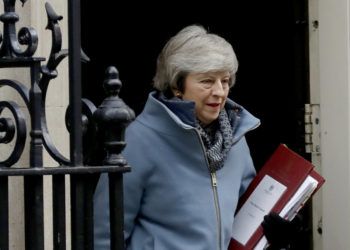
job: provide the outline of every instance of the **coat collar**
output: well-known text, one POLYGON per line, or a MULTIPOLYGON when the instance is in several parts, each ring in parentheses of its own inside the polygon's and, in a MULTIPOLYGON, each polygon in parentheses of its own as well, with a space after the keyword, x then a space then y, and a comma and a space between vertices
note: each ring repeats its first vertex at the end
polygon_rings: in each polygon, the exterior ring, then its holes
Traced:
MULTIPOLYGON (((194 110, 194 102, 188 101, 170 100, 162 98, 160 101, 156 91, 150 93, 144 109, 137 119, 141 123, 160 132, 176 136, 187 130, 192 130, 196 127, 196 122, 194 110)), ((260 125, 260 121, 241 106, 228 98, 225 107, 227 109, 233 109, 239 119, 234 134, 234 139, 235 141, 239 139, 247 132, 254 129, 260 125)))

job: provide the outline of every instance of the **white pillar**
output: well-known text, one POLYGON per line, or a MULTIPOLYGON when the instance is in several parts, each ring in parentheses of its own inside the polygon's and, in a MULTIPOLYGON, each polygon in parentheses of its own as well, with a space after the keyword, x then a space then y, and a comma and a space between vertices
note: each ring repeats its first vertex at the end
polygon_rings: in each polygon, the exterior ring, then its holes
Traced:
POLYGON ((349 0, 319 0, 319 26, 320 92, 321 116, 321 151, 322 172, 327 181, 322 189, 323 193, 322 210, 323 208, 323 249, 327 249, 348 250, 350 245, 350 218, 349 214, 350 208, 350 177, 349 173, 350 159, 350 111, 349 96, 350 92, 349 63, 349 37, 350 33, 349 10, 349 0))

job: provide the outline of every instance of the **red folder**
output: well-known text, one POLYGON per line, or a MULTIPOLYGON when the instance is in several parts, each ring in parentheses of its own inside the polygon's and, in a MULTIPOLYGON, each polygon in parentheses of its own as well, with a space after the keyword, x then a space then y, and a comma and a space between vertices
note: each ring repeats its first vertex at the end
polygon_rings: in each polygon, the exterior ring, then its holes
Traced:
MULTIPOLYGON (((237 211, 239 210, 249 197, 265 175, 268 175, 287 187, 282 195, 272 209, 273 212, 279 213, 284 207, 298 189, 299 187, 309 175, 318 181, 318 183, 314 193, 321 187, 325 180, 314 170, 314 166, 308 161, 296 153, 289 149, 284 145, 280 145, 273 154, 250 184, 245 193, 240 198, 237 211)), ((263 235, 263 230, 261 226, 256 230, 245 245, 243 245, 232 237, 228 250, 243 250, 254 249, 255 246, 259 241, 263 235)))

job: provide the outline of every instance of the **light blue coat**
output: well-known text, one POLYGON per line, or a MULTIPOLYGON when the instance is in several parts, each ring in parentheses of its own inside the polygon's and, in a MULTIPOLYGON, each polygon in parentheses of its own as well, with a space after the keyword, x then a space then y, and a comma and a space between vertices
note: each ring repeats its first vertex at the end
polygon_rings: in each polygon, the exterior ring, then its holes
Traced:
MULTIPOLYGON (((212 176, 209 172, 203 144, 195 127, 182 122, 194 114, 194 103, 184 102, 182 109, 187 111, 183 114, 175 115, 168 107, 155 98, 155 92, 150 94, 144 110, 128 128, 126 132, 126 147, 123 154, 132 168, 131 172, 124 175, 124 181, 125 243, 128 250, 227 250, 232 232, 232 225, 237 204, 239 198, 255 175, 255 171, 247 144, 244 135, 259 125, 259 120, 242 108, 238 113, 237 122, 234 132, 234 144, 229 152, 223 168, 216 172, 216 176, 212 176)), ((103 175, 98 184, 95 195, 95 250, 109 249, 109 222, 108 183, 107 176, 103 175)), ((234 108, 237 104, 229 100, 225 108, 234 108)))

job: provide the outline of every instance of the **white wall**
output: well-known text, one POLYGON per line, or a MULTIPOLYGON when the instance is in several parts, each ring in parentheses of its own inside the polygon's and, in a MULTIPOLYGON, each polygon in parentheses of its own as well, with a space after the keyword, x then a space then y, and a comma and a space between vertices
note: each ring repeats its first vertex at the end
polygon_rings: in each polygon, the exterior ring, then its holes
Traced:
MULTIPOLYGON (((46 109, 48 128, 55 144, 62 154, 69 157, 69 135, 65 127, 64 118, 65 112, 68 102, 68 59, 62 62, 58 68, 58 77, 52 80, 47 94, 46 109)), ((45 29, 47 24, 47 17, 45 9, 45 1, 39 1, 35 0, 26 2, 23 7, 20 1, 16 1, 16 13, 19 14, 19 21, 16 26, 18 31, 21 27, 32 27, 38 32, 39 40, 39 46, 34 56, 48 58, 51 47, 51 32, 45 29)), ((23 177, 11 177, 9 183, 9 193, 10 201, 9 207, 10 233, 9 237, 11 250, 24 249, 24 213, 23 190, 23 177)), ((52 242, 52 207, 51 178, 45 175, 44 182, 44 214, 45 250, 53 249, 52 242)), ((59 0, 49 0, 56 13, 65 17, 60 23, 63 35, 63 44, 62 48, 68 48, 67 25, 67 3, 59 0)), ((29 87, 30 83, 29 69, 0 69, 0 79, 6 78, 17 80, 29 87)), ((18 102, 21 106, 23 111, 27 116, 27 131, 30 132, 30 121, 27 109, 18 94, 9 88, 3 87, 0 92, 0 100, 12 100, 18 102)), ((27 144, 23 155, 20 160, 15 166, 22 167, 29 167, 29 146, 30 138, 28 134, 27 139, 27 144)), ((0 159, 3 161, 12 149, 13 145, 6 145, 0 144, 0 159)), ((58 166, 44 151, 44 166, 58 166)), ((1 0, 0 5, 0 13, 3 13, 3 3, 1 0)), ((67 209, 69 219, 69 200, 67 200, 67 209)), ((70 233, 70 224, 67 222, 67 229, 70 233)), ((70 239, 68 234, 68 244, 67 249, 70 249, 69 243, 70 239)))
POLYGON ((349 172, 350 160, 349 156, 350 140, 350 116, 349 91, 350 87, 349 68, 349 40, 350 27, 349 16, 349 0, 318 0, 319 29, 319 92, 321 112, 321 154, 322 174, 326 178, 326 182, 322 190, 322 202, 323 226, 322 247, 326 250, 330 249, 345 250, 350 249, 350 218, 349 214, 350 210, 350 177, 349 172))
MULTIPOLYGON (((64 156, 69 158, 69 135, 65 126, 65 113, 69 98, 69 94, 68 57, 57 67, 58 77, 51 81, 48 89, 46 101, 46 113, 48 128, 51 136, 55 145, 64 156)), ((67 34, 68 26, 68 20, 67 3, 60 0, 52 0, 48 1, 26 1, 31 4, 30 11, 30 24, 37 30, 39 37, 39 46, 35 56, 48 58, 51 48, 51 31, 46 29, 47 21, 47 15, 45 9, 45 2, 49 2, 57 14, 63 16, 63 20, 59 22, 62 32, 62 49, 68 49, 68 38, 67 34)), ((51 176, 44 176, 44 214, 45 250, 53 249, 52 242, 53 237, 52 218, 52 185, 51 176)), ((67 236, 67 249, 70 250, 70 225, 69 221, 70 217, 70 201, 67 197, 66 202, 67 221, 66 226, 67 236)), ((43 158, 45 167, 54 167, 58 165, 45 151, 43 158)), ((68 184, 66 186, 66 195, 70 198, 68 184)))

